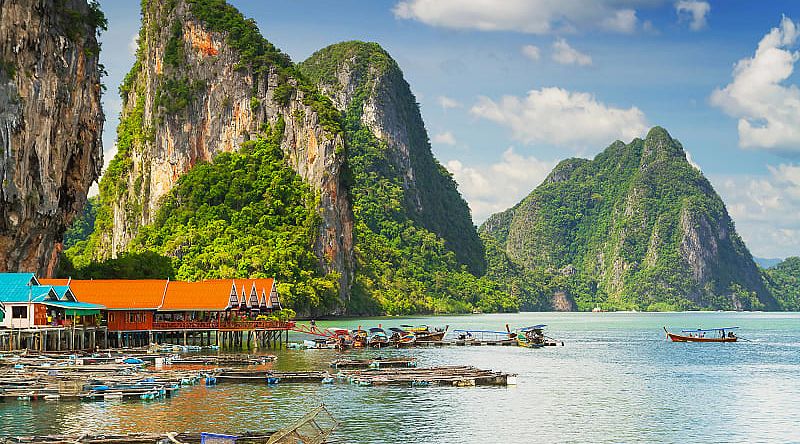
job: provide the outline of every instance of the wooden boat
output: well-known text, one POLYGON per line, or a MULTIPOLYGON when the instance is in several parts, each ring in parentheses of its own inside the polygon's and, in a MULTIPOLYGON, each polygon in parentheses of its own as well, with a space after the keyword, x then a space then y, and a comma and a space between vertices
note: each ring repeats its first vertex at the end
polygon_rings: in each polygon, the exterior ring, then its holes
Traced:
POLYGON ((374 327, 369 329, 370 336, 369 339, 369 346, 373 348, 380 348, 385 347, 390 345, 389 338, 385 331, 381 328, 374 327))
POLYGON ((711 329, 687 329, 681 330, 681 334, 670 333, 665 326, 664 330, 668 338, 673 342, 737 342, 738 338, 733 331, 740 327, 713 328, 711 329), (709 336, 705 335, 709 332, 709 336))
POLYGON ((472 330, 456 329, 451 331, 452 335, 451 343, 457 345, 496 345, 505 346, 516 345, 516 333, 505 331, 481 330, 472 330))
POLYGON ((533 325, 535 326, 526 327, 515 330, 517 345, 529 348, 538 348, 550 346, 564 345, 563 341, 557 341, 545 335, 543 331, 545 324, 533 325))
POLYGON ((412 332, 395 327, 388 328, 392 333, 389 339, 390 343, 398 347, 404 347, 413 346, 416 341, 416 335, 412 332))
POLYGON ((431 330, 427 325, 423 325, 415 327, 408 325, 400 325, 408 331, 414 333, 417 342, 427 342, 442 341, 450 326, 448 324, 444 329, 438 328, 431 330))
POLYGON ((353 337, 352 344, 353 348, 362 348, 367 347, 368 343, 368 335, 367 331, 363 330, 359 328, 359 329, 352 331, 352 339, 353 337))

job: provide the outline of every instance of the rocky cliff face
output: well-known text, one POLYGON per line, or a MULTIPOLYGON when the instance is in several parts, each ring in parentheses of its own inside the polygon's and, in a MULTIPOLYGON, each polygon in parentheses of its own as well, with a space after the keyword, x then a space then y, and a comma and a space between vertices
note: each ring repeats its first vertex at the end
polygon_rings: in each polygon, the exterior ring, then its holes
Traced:
POLYGON ((339 110, 346 113, 348 119, 356 119, 380 142, 387 165, 382 168, 374 164, 363 167, 386 176, 397 175, 402 183, 404 207, 409 218, 444 239, 447 248, 454 252, 459 262, 468 266, 473 274, 482 274, 486 269, 482 245, 472 222, 468 206, 458 192, 456 184, 450 175, 433 156, 425 127, 415 99, 398 65, 385 50, 376 43, 352 41, 335 44, 318 51, 300 65, 302 73, 315 83, 324 94, 331 98, 339 110))
POLYGON ((253 22, 244 20, 240 13, 222 1, 201 1, 185 0, 161 2, 143 1, 143 15, 136 63, 120 89, 124 103, 118 138, 119 153, 101 182, 101 198, 107 210, 98 212, 99 254, 115 255, 124 251, 141 226, 151 223, 162 197, 173 187, 180 176, 199 162, 213 160, 216 154, 235 150, 252 135, 282 128, 282 149, 288 162, 319 195, 322 222, 315 250, 324 269, 341 273, 340 289, 347 290, 352 274, 352 216, 346 191, 342 185, 341 177, 344 160, 344 141, 331 105, 323 103, 313 89, 307 87, 297 78, 291 61, 262 37, 253 22))
POLYGON ((2 178, 0 195, 0 271, 34 270, 45 276, 51 275, 55 268, 64 232, 75 215, 82 211, 90 184, 98 177, 102 164, 101 134, 104 118, 100 103, 101 92, 98 42, 95 34, 106 24, 96 5, 89 6, 85 0, 2 0, 0 4, 0 174, 2 178))
POLYGON ((587 292, 582 295, 585 306, 606 301, 612 306, 642 309, 687 308, 703 307, 733 309, 776 308, 775 301, 765 287, 752 257, 736 231, 722 201, 702 174, 688 163, 681 144, 661 128, 653 128, 644 140, 637 139, 628 144, 617 141, 591 161, 572 159, 562 162, 539 187, 515 207, 490 218, 480 229, 500 243, 511 258, 530 269, 573 270, 585 279, 587 292))

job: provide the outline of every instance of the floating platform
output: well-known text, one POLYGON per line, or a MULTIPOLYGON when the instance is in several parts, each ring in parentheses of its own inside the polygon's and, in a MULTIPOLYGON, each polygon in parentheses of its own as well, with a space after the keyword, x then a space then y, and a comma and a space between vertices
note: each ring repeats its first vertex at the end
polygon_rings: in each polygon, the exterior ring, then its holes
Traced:
POLYGON ((480 369, 470 366, 442 366, 444 367, 422 368, 349 370, 338 373, 337 378, 343 378, 354 384, 375 386, 382 385, 421 386, 437 385, 444 386, 477 386, 481 385, 498 386, 516 385, 516 375, 480 369))
POLYGON ((337 369, 392 368, 398 368, 417 367, 416 358, 376 358, 374 359, 338 359, 331 362, 330 367, 337 369))
POLYGON ((285 427, 276 431, 258 432, 238 432, 221 434, 201 432, 163 433, 104 434, 100 435, 60 436, 0 437, 0 444, 20 443, 37 444, 187 444, 234 442, 238 444, 324 444, 329 436, 338 426, 338 422, 327 410, 324 405, 320 405, 292 423, 285 427))
POLYGON ((278 382, 282 384, 287 383, 321 383, 323 379, 330 376, 327 372, 321 371, 307 371, 291 372, 269 371, 224 370, 215 375, 218 383, 230 382, 251 383, 268 383, 270 378, 277 378, 278 382))
POLYGON ((318 371, 296 372, 259 371, 255 372, 242 370, 224 371, 216 375, 217 381, 221 383, 228 382, 269 384, 316 383, 346 383, 365 386, 394 385, 407 386, 428 386, 432 385, 449 386, 471 386, 482 385, 503 386, 516 384, 516 375, 480 369, 470 366, 443 366, 428 368, 374 368, 341 370, 333 375, 327 372, 318 371))

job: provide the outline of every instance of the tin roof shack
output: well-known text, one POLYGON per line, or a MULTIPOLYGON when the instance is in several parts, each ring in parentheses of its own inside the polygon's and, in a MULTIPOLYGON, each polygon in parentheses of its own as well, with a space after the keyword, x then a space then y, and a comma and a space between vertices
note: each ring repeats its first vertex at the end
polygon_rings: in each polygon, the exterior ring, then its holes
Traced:
POLYGON ((78 302, 68 285, 49 285, 39 282, 33 273, 0 273, 0 301, 6 314, 0 324, 3 328, 26 329, 50 326, 62 326, 66 323, 75 322, 94 325, 95 316, 99 315, 103 305, 78 302))

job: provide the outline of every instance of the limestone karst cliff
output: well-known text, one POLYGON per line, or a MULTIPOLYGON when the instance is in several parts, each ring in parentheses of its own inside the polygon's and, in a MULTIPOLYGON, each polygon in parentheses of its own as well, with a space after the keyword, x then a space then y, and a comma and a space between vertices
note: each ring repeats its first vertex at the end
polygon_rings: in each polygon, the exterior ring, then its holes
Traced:
POLYGON ((288 163, 318 194, 322 222, 314 249, 324 270, 340 273, 340 287, 347 290, 352 274, 352 215, 346 191, 340 178, 344 161, 344 142, 338 122, 338 112, 312 88, 307 87, 296 75, 292 61, 261 36, 254 22, 244 19, 238 11, 223 1, 143 1, 142 20, 136 63, 120 88, 124 104, 118 135, 118 153, 101 182, 101 203, 96 230, 95 256, 99 259, 125 251, 142 226, 152 223, 162 198, 174 187, 180 177, 199 163, 212 161, 217 154, 237 150, 244 141, 280 127, 281 148, 288 163))
MULTIPOLYGON (((301 71, 348 116, 346 131, 354 132, 353 118, 379 141, 383 152, 379 162, 357 162, 351 167, 357 170, 377 171, 384 177, 396 176, 402 186, 404 211, 408 218, 444 239, 446 247, 475 274, 483 274, 485 267, 483 247, 472 222, 468 206, 459 193, 455 181, 433 155, 425 126, 414 96, 395 60, 377 43, 352 41, 334 44, 316 52, 299 66, 301 71)), ((349 143, 349 157, 363 156, 357 143, 349 143)), ((357 194, 359 185, 355 183, 353 192, 357 194)))
POLYGON ((52 274, 57 263, 63 234, 74 217, 82 211, 90 185, 99 175, 102 164, 101 136, 104 118, 101 108, 101 70, 97 34, 105 25, 105 19, 95 3, 88 4, 86 0, 2 0, 0 4, 0 176, 0 271, 34 270, 45 276, 52 274))
POLYGON ((741 309, 776 308, 776 302, 765 286, 749 251, 737 233, 724 204, 707 179, 687 161, 683 147, 662 128, 656 127, 643 139, 636 139, 627 145, 617 141, 592 160, 570 159, 561 162, 540 186, 513 208, 490 217, 481 228, 482 233, 498 242, 511 259, 531 270, 548 270, 556 275, 573 276, 582 280, 582 294, 573 295, 589 310, 596 304, 635 309, 683 309, 696 308, 741 309))

